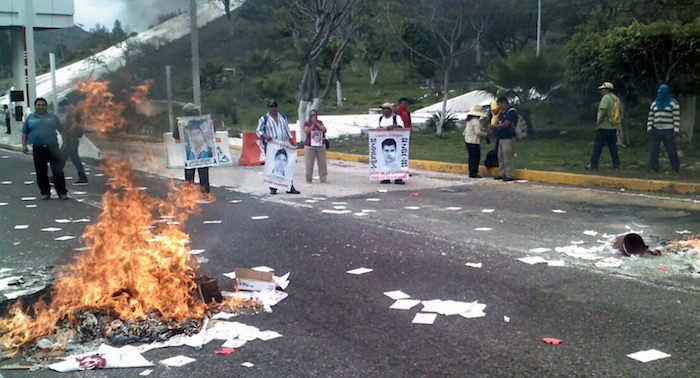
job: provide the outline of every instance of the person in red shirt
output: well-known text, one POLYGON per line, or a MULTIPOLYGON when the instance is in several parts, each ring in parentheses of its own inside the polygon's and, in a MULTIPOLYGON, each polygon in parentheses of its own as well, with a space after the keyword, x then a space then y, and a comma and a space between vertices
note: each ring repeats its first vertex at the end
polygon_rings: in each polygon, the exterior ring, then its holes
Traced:
POLYGON ((399 98, 399 104, 396 108, 396 112, 401 118, 403 122, 405 128, 411 128, 411 118, 409 106, 409 101, 406 97, 399 98))

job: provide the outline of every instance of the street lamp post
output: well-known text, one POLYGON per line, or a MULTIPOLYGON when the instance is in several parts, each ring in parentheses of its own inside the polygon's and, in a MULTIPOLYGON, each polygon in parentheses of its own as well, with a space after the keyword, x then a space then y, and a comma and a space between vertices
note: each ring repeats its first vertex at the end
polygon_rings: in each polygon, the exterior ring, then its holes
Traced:
POLYGON ((541 38, 541 0, 538 0, 538 5, 537 26, 537 41, 536 52, 536 56, 540 56, 541 38))

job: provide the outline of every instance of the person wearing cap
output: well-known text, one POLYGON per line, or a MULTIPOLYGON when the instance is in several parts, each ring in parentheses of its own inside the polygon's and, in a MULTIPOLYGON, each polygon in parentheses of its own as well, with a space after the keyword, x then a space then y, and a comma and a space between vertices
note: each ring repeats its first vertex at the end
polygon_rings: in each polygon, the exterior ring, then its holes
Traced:
POLYGON ((73 106, 67 98, 61 97, 58 102, 59 117, 62 121, 65 127, 63 134, 62 132, 63 142, 61 150, 64 162, 65 163, 69 158, 77 170, 78 180, 73 184, 80 185, 86 185, 88 181, 83 164, 80 158, 78 150, 79 148, 80 138, 84 135, 84 131, 81 122, 80 114, 77 112, 73 112, 73 106))
MULTIPOLYGON (((200 167, 196 169, 199 176, 199 180, 200 190, 205 193, 210 193, 209 167, 200 167)), ((197 116, 201 115, 200 108, 192 103, 186 103, 183 107, 183 112, 185 116, 197 116)), ((194 184, 195 168, 185 168, 185 179, 187 183, 194 184)), ((173 131, 173 137, 179 144, 181 137, 177 123, 175 123, 173 131)))
POLYGON ((478 175, 480 158, 480 145, 483 137, 487 137, 487 134, 482 127, 481 119, 487 116, 480 105, 476 105, 467 114, 466 124, 464 129, 463 134, 468 155, 469 177, 472 178, 482 178, 478 175))
MULTIPOLYGON (((283 143, 287 142, 291 145, 295 145, 288 123, 286 115, 278 111, 278 104, 276 100, 269 100, 267 103, 268 112, 261 117, 260 118, 256 130, 257 136, 261 138, 265 147, 268 141, 275 140, 283 143)), ((294 194, 300 194, 300 191, 296 190, 293 183, 287 193, 294 194)), ((270 187, 270 194, 274 195, 277 194, 277 189, 270 187)))
POLYGON ((675 172, 679 172, 680 167, 680 163, 677 152, 674 136, 678 135, 680 128, 680 105, 673 96, 668 85, 663 84, 658 87, 656 99, 651 104, 648 115, 647 127, 647 131, 650 135, 650 167, 652 171, 659 172, 659 164, 660 144, 663 143, 672 167, 675 172))
MULTIPOLYGON (((378 128, 390 130, 398 128, 403 128, 404 124, 402 118, 397 114, 393 110, 393 104, 387 102, 380 105, 382 113, 379 119, 378 124, 378 128)), ((393 182, 398 185, 403 185, 406 183, 401 179, 397 179, 393 182)), ((392 181, 387 179, 388 180, 381 180, 380 183, 383 184, 388 184, 392 181)))
POLYGON ((597 117, 594 130, 595 134, 595 140, 590 162, 586 169, 591 170, 597 170, 599 161, 603 146, 607 144, 612 160, 612 168, 616 170, 620 168, 620 164, 617 147, 617 131, 619 124, 619 115, 621 112, 621 103, 618 97, 613 93, 614 87, 611 82, 603 82, 598 88, 601 95, 601 99, 598 106, 597 117))

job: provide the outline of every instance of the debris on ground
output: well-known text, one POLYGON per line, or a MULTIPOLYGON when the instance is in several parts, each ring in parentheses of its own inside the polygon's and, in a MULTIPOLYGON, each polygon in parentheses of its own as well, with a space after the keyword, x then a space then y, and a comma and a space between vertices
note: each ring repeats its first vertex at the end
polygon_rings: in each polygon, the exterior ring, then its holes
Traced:
POLYGON ((373 271, 373 269, 362 267, 347 271, 346 273, 355 275, 359 275, 371 272, 373 271))
POLYGON ((626 356, 628 357, 644 363, 649 362, 656 360, 670 357, 672 355, 653 349, 641 351, 629 354, 626 356))
POLYGON ((561 339, 546 337, 541 339, 543 340, 542 341, 548 344, 554 345, 558 345, 562 343, 563 342, 561 339))

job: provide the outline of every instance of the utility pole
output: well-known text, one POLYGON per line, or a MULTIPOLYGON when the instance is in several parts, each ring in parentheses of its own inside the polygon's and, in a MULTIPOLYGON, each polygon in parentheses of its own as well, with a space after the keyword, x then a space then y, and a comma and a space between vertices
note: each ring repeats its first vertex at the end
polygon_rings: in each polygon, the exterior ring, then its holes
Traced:
POLYGON ((54 113, 58 115, 58 98, 56 84, 56 67, 55 54, 50 52, 49 56, 50 62, 51 82, 52 94, 52 98, 54 113))
POLYGON ((541 0, 538 0, 538 5, 537 26, 537 37, 536 56, 540 57, 539 56, 540 54, 541 40, 541 0))
POLYGON ((171 65, 166 65, 166 85, 168 105, 168 110, 169 128, 172 128, 175 123, 173 111, 172 95, 171 80, 171 65))
POLYGON ((200 76, 199 59, 199 44, 198 37, 197 14, 196 0, 190 0, 191 47, 192 59, 192 68, 194 103, 201 108, 200 76))

